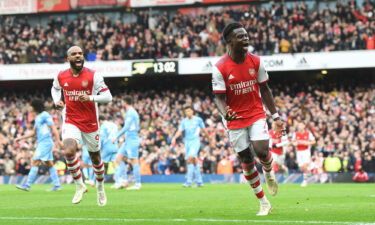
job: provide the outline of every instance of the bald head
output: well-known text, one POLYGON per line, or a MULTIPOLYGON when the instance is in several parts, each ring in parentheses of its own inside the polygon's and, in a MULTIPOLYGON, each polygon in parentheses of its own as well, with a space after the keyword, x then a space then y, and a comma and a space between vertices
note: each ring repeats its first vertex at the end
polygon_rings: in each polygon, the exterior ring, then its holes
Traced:
POLYGON ((69 55, 73 52, 82 52, 82 49, 78 46, 74 46, 70 47, 67 51, 67 55, 69 58, 69 55))

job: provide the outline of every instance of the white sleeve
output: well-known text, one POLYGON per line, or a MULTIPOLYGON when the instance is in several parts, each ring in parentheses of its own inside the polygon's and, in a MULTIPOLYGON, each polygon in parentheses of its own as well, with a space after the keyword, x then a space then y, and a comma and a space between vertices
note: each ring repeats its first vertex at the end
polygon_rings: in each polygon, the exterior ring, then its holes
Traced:
POLYGON ((51 89, 51 93, 53 100, 54 104, 56 105, 61 99, 61 87, 58 80, 58 75, 54 77, 53 84, 51 89))
POLYGON ((283 147, 289 143, 287 142, 289 142, 287 137, 286 136, 282 136, 281 138, 281 142, 275 145, 278 147, 283 147))
POLYGON ((315 138, 311 132, 309 132, 309 140, 311 141, 315 141, 315 138))
POLYGON ((223 78, 223 76, 219 70, 216 66, 213 66, 212 77, 212 84, 213 92, 216 93, 225 93, 226 91, 226 87, 225 82, 223 78))
POLYGON ((95 102, 102 103, 108 103, 112 101, 112 96, 109 90, 107 90, 103 92, 98 93, 100 94, 98 95, 92 95, 90 96, 90 100, 95 102))
POLYGON ((100 74, 96 73, 94 75, 94 80, 93 95, 90 96, 90 100, 95 102, 102 103, 107 103, 112 101, 112 96, 110 92, 108 87, 106 85, 103 78, 100 74))
POLYGON ((94 81, 93 94, 96 93, 94 94, 99 94, 101 92, 105 92, 103 91, 109 90, 105 83, 103 78, 101 74, 95 73, 94 76, 94 81))
POLYGON ((260 60, 260 64, 258 70, 258 77, 257 79, 258 83, 262 84, 267 82, 269 80, 269 76, 264 66, 263 60, 261 58, 260 60))

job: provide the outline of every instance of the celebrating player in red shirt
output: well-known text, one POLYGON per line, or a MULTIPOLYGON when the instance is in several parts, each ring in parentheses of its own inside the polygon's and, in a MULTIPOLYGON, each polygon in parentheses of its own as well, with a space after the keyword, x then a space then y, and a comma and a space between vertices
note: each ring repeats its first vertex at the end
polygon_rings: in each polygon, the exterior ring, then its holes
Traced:
POLYGON ((311 163, 311 145, 315 144, 315 139, 311 132, 306 129, 305 128, 305 124, 301 122, 298 125, 298 131, 293 134, 292 138, 292 142, 295 147, 296 147, 297 157, 297 162, 300 169, 303 173, 303 181, 301 184, 302 188, 303 187, 307 186, 307 179, 308 177, 311 173, 311 167, 310 169, 311 163))
POLYGON ((281 137, 279 133, 275 132, 275 124, 276 126, 275 122, 273 125, 273 129, 269 130, 270 140, 270 151, 271 151, 274 162, 277 166, 280 171, 284 171, 283 172, 286 177, 288 174, 288 169, 285 165, 285 152, 284 150, 289 141, 288 142, 288 138, 286 135, 282 136, 281 137))
POLYGON ((63 110, 63 115, 62 136, 64 147, 64 153, 68 168, 76 184, 76 192, 71 203, 78 204, 82 199, 83 195, 87 190, 82 178, 80 167, 80 162, 76 155, 77 147, 78 142, 82 141, 87 147, 92 161, 97 182, 97 201, 99 206, 105 206, 107 201, 104 189, 104 165, 101 159, 99 147, 99 137, 98 110, 97 103, 107 103, 112 101, 112 96, 102 77, 94 71, 83 66, 84 64, 84 58, 82 49, 77 46, 72 46, 67 52, 67 58, 70 64, 70 69, 61 72, 55 77, 51 91, 54 103, 56 107, 63 110), (61 91, 63 91, 65 103, 61 100, 61 91))
POLYGON ((271 211, 271 205, 264 194, 260 180, 250 148, 251 145, 262 164, 269 192, 272 196, 277 193, 277 184, 274 172, 272 170, 272 156, 269 150, 269 139, 268 128, 266 120, 266 113, 263 106, 262 101, 271 113, 275 123, 275 131, 279 133, 285 133, 284 124, 281 120, 276 110, 272 94, 267 84, 269 78, 262 61, 258 56, 248 53, 249 39, 248 34, 242 25, 238 23, 230 23, 224 29, 223 36, 228 45, 228 53, 221 58, 213 68, 212 80, 213 90, 215 94, 215 102, 225 121, 228 131, 230 140, 234 149, 237 153, 242 164, 243 172, 247 181, 253 189, 257 197, 260 201, 260 212, 256 215, 263 216, 268 215, 271 211))

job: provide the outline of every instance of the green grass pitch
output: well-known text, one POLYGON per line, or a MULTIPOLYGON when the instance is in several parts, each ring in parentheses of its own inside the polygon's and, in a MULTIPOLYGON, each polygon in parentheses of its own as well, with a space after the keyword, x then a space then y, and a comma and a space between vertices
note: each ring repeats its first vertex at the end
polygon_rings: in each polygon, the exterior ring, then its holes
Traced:
POLYGON ((144 184, 141 191, 113 190, 106 186, 108 204, 104 207, 96 206, 96 189, 89 187, 89 191, 79 205, 70 204, 75 190, 75 185, 64 185, 62 192, 46 192, 50 185, 34 185, 31 192, 18 191, 13 185, 0 185, 0 225, 41 225, 50 224, 56 225, 67 224, 71 225, 116 224, 137 224, 154 225, 177 224, 186 225, 215 224, 219 225, 228 224, 344 224, 375 224, 375 184, 313 184, 303 188, 296 184, 280 184, 278 195, 274 197, 267 195, 273 206, 273 211, 268 217, 255 217, 260 205, 247 184, 207 184, 201 188, 184 188, 179 184, 144 184))

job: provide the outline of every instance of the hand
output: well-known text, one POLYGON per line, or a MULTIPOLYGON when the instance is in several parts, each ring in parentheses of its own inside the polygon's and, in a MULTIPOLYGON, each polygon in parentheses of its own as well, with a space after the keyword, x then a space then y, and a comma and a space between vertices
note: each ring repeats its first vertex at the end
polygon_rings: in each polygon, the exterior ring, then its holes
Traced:
POLYGON ((113 138, 112 141, 113 144, 115 144, 116 140, 116 138, 113 138))
POLYGON ((15 138, 14 141, 14 142, 18 142, 20 139, 19 138, 15 138))
POLYGON ((86 102, 90 101, 89 95, 85 94, 81 94, 83 95, 79 95, 78 99, 80 99, 78 100, 82 102, 86 102))
POLYGON ((64 147, 63 143, 61 142, 63 141, 58 141, 57 144, 57 146, 61 149, 65 148, 64 147))
POLYGON ((228 105, 226 108, 226 113, 224 119, 227 121, 231 121, 236 120, 242 118, 242 117, 237 115, 236 112, 232 111, 232 110, 228 105))
POLYGON ((275 131, 276 133, 280 133, 281 135, 279 136, 283 136, 286 135, 286 130, 285 123, 279 119, 278 120, 274 120, 273 122, 275 125, 275 131))
POLYGON ((55 106, 58 110, 60 110, 64 108, 64 102, 63 101, 59 101, 55 106))

